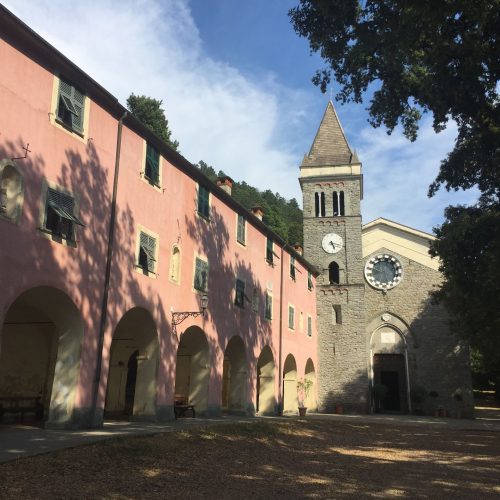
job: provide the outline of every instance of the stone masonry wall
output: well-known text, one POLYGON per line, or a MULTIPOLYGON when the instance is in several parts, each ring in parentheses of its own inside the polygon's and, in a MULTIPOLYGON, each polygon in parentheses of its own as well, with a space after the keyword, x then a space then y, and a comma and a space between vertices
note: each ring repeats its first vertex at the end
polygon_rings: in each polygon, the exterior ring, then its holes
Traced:
POLYGON ((332 412, 336 404, 342 404, 345 411, 367 412, 368 378, 368 359, 365 330, 363 266, 361 243, 361 219, 359 207, 360 176, 342 177, 331 177, 327 180, 319 179, 303 180, 304 212, 304 256, 322 271, 317 280, 318 351, 319 365, 319 387, 318 394, 320 411, 332 412), (324 251, 321 245, 323 237, 331 231, 341 236, 344 243, 342 250, 334 254, 329 254, 324 251), (345 197, 345 216, 333 217, 333 205, 332 192, 343 190, 345 197), (326 192, 326 217, 316 218, 314 212, 314 192, 326 192), (333 261, 338 262, 340 270, 340 285, 329 285, 328 266, 333 261), (337 325, 333 320, 333 310, 334 306, 338 313, 337 325))
POLYGON ((402 281, 395 287, 385 293, 366 285, 365 300, 367 330, 366 334, 367 350, 369 348, 373 327, 385 312, 402 320, 410 330, 405 333, 408 347, 410 386, 423 386, 428 393, 433 390, 439 394, 438 398, 427 398, 422 409, 427 413, 431 413, 440 406, 454 416, 472 416, 473 404, 467 347, 456 338, 449 328, 447 314, 443 307, 432 303, 429 292, 438 285, 442 275, 437 271, 422 265, 391 251, 381 249, 375 253, 366 257, 365 262, 375 255, 387 253, 397 258, 403 267, 402 281), (463 394, 463 402, 459 403, 452 397, 457 390, 463 394))

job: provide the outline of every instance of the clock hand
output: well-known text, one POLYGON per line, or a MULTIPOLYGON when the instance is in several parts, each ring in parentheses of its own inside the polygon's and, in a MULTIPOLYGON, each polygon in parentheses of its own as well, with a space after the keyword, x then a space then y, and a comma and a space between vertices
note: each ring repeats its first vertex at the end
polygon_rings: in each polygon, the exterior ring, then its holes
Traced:
POLYGON ((336 244, 332 241, 328 242, 332 245, 333 249, 335 249, 336 244))

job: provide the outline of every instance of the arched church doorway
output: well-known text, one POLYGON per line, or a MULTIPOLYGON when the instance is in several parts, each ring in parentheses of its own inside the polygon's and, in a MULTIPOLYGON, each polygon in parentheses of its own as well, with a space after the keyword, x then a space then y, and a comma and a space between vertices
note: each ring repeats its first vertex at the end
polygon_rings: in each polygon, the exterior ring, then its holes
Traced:
POLYGON ((12 419, 18 420, 22 415, 11 412, 15 405, 36 408, 23 416, 24 421, 44 420, 53 424, 69 423, 72 419, 80 365, 80 358, 83 333, 83 324, 80 313, 69 297, 61 291, 51 287, 44 286, 31 289, 23 293, 16 299, 7 312, 1 332, 0 367, 0 395, 3 399, 1 403, 5 410, 3 418, 4 423, 12 419))
POLYGON ((147 418, 156 416, 156 379, 159 353, 156 325, 149 312, 141 307, 137 307, 128 311, 122 318, 116 327, 111 346, 110 357, 110 362, 105 409, 105 418, 147 418))
POLYGON ((283 413, 296 413, 298 408, 297 385, 297 367, 295 359, 293 355, 289 354, 285 360, 283 371, 283 413))
POLYGON ((222 409, 227 412, 240 414, 245 412, 247 387, 247 366, 244 341, 238 336, 231 338, 227 346, 224 354, 222 388, 222 409))
POLYGON ((257 394, 256 409, 258 413, 262 415, 275 413, 275 367, 273 354, 269 346, 265 346, 262 350, 257 363, 257 394))
POLYGON ((371 343, 372 354, 373 404, 376 411, 405 413, 409 412, 408 397, 408 376, 406 343, 400 332, 390 326, 384 326, 373 332, 371 343))
POLYGON ((199 327, 193 326, 187 329, 182 335, 180 339, 177 354, 175 389, 175 397, 183 400, 195 406, 197 414, 206 414, 208 409, 208 398, 210 367, 210 358, 209 345, 204 332, 199 327))
POLYGON ((304 380, 311 380, 311 383, 307 397, 305 399, 305 404, 309 411, 313 411, 317 410, 316 393, 316 377, 314 364, 312 360, 308 359, 306 363, 304 380))

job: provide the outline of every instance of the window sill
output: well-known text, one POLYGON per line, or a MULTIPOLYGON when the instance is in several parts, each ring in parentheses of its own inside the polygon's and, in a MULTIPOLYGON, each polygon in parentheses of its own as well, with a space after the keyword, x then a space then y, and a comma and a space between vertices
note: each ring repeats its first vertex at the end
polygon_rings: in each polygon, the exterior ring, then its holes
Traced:
POLYGON ((196 212, 198 216, 208 222, 211 222, 211 218, 209 216, 202 213, 197 210, 196 212))
POLYGON ((274 265, 274 261, 270 260, 266 258, 265 261, 266 259, 266 263, 272 267, 274 267, 275 263, 274 265))
POLYGON ((58 117, 55 117, 55 122, 67 131, 71 133, 75 134, 83 139, 85 134, 81 131, 75 129, 70 126, 63 121, 58 117))
POLYGON ((73 239, 69 239, 53 232, 43 227, 39 227, 38 230, 42 235, 51 240, 69 247, 76 248, 77 246, 77 241, 73 239))
POLYGON ((247 244, 246 246, 246 242, 242 241, 241 241, 237 239, 237 243, 241 246, 245 248, 246 248, 247 244))
POLYGON ((140 172, 140 177, 142 181, 155 190, 160 193, 163 194, 163 190, 160 183, 157 183, 153 181, 148 177, 147 177, 143 171, 140 172))
POLYGON ((141 266, 137 264, 135 264, 135 269, 137 273, 153 279, 155 279, 159 276, 158 275, 155 271, 145 269, 141 266))

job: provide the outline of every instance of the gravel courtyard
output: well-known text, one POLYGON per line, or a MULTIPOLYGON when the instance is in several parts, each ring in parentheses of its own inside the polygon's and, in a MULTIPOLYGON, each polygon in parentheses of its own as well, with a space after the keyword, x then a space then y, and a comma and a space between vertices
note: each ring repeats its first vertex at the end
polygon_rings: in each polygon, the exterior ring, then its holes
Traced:
POLYGON ((284 422, 262 422, 222 425, 183 432, 144 437, 122 438, 17 460, 0 465, 0 499, 52 498, 114 498, 118 499, 141 498, 341 498, 348 497, 475 498, 500 497, 500 432, 480 430, 435 429, 429 426, 398 425, 394 423, 356 423, 317 419, 292 419, 284 422))

